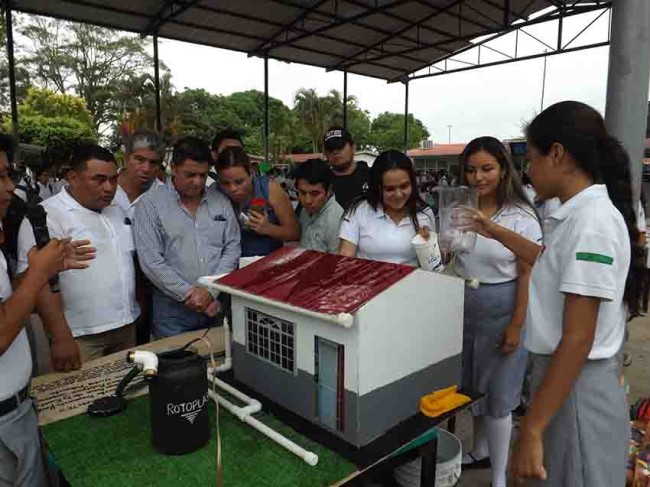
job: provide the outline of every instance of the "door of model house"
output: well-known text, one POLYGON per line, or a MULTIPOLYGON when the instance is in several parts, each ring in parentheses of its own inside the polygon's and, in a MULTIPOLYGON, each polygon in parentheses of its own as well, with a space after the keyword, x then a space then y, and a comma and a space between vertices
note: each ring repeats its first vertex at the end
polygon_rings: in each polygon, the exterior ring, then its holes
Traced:
POLYGON ((322 424, 330 429, 343 431, 344 427, 344 346, 323 338, 315 336, 315 376, 317 388, 317 417, 322 424))

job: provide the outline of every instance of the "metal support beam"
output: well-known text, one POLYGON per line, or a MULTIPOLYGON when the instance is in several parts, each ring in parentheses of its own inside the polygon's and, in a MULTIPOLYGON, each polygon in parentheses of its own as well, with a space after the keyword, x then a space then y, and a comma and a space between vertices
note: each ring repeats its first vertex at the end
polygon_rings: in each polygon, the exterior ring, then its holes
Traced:
POLYGON ((158 40, 158 36, 156 33, 153 37, 154 59, 154 80, 155 94, 156 116, 156 130, 161 133, 163 132, 162 120, 161 111, 161 95, 160 82, 159 61, 158 40))
POLYGON ((12 128, 13 136, 17 142, 19 132, 16 88, 15 65, 14 52, 13 25, 12 12, 10 2, 6 0, 4 3, 4 8, 6 27, 7 49, 7 54, 9 74, 10 97, 12 128))
MULTIPOLYGON (((513 63, 516 62, 527 60, 537 59, 542 57, 572 52, 576 52, 589 49, 608 46, 610 41, 604 41, 598 43, 566 49, 559 51, 546 52, 537 54, 499 61, 481 64, 480 66, 470 66, 453 69, 445 69, 444 71, 414 76, 411 76, 407 79, 412 80, 420 79, 465 71, 487 67, 513 63)), ((401 78, 392 80, 390 82, 404 81, 401 78)))
POLYGON ((264 161, 267 165, 269 162, 269 94, 269 83, 268 60, 268 56, 264 56, 264 122, 263 126, 264 132, 263 136, 264 146, 264 161))
POLYGON ((407 154, 409 147, 409 129, 408 125, 409 109, 409 84, 408 80, 404 82, 405 88, 405 103, 404 126, 404 153, 407 154))
MULTIPOLYGON (((511 24, 500 32, 493 34, 494 30, 490 32, 485 32, 459 37, 456 41, 473 41, 478 37, 485 35, 490 35, 490 37, 484 40, 461 49, 438 60, 437 62, 457 55, 473 48, 480 44, 484 44, 493 40, 504 36, 514 31, 518 31, 525 27, 536 25, 555 20, 559 18, 559 12, 555 10, 534 19, 516 24, 511 24)), ((350 67, 367 62, 376 62, 387 58, 398 57, 418 52, 425 49, 438 48, 449 43, 451 41, 438 41, 438 42, 427 44, 422 44, 418 47, 401 50, 377 56, 371 56, 358 61, 354 61, 346 63, 345 67, 349 69, 350 67)), ((570 11, 563 14, 564 18, 570 17, 593 11, 608 9, 612 2, 605 2, 598 5, 588 5, 584 7, 575 8, 570 11)), ((424 64, 410 72, 415 72, 426 67, 428 64, 424 64)))
POLYGON ((141 34, 141 37, 144 38, 152 34, 159 32, 160 28, 167 22, 181 14, 192 7, 200 1, 198 0, 190 0, 182 2, 175 0, 166 0, 163 5, 156 14, 149 22, 141 34))
POLYGON ((463 4, 464 0, 456 0, 446 6, 441 8, 429 6, 435 10, 430 14, 422 18, 420 18, 415 22, 408 24, 397 31, 389 35, 384 37, 364 48, 354 52, 354 53, 330 68, 328 69, 333 70, 338 69, 343 66, 348 62, 356 59, 360 56, 368 53, 374 50, 380 46, 388 42, 393 38, 403 34, 417 26, 422 24, 444 13, 449 14, 449 10, 450 10, 457 5, 463 4))
POLYGON ((346 69, 343 72, 343 127, 347 130, 348 114, 348 108, 347 104, 348 96, 348 74, 346 69))
POLYGON ((648 88, 650 80, 650 32, 647 27, 650 23, 650 2, 646 0, 617 0, 612 7, 612 34, 610 51, 606 106, 606 123, 609 131, 621 141, 629 154, 631 162, 630 172, 633 189, 633 204, 638 204, 640 196, 644 145, 647 119, 648 95, 648 88))
POLYGON ((305 38, 311 37, 324 32, 329 31, 339 26, 355 22, 361 19, 366 18, 371 16, 396 7, 402 4, 407 3, 412 0, 395 0, 392 2, 374 7, 369 7, 365 10, 348 18, 344 18, 336 20, 333 22, 325 25, 310 32, 296 36, 286 41, 271 43, 267 50, 267 52, 286 45, 291 45, 305 38))
POLYGON ((265 41, 261 43, 250 52, 255 53, 263 52, 261 51, 268 46, 277 38, 283 34, 288 35, 291 31, 293 27, 298 25, 306 19, 308 15, 318 9, 320 6, 329 1, 330 0, 319 0, 314 5, 304 9, 297 17, 277 31, 265 41))

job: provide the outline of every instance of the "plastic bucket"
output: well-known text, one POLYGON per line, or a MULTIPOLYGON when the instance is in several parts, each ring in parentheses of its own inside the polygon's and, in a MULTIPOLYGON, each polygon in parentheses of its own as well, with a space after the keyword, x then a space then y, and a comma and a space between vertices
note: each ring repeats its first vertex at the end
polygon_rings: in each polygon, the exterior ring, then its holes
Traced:
MULTIPOLYGON (((462 449, 460 440, 457 437, 445 430, 439 428, 438 433, 438 440, 437 461, 435 486, 431 485, 425 487, 451 487, 456 485, 461 474, 462 449)), ((421 460, 419 458, 411 462, 396 468, 394 473, 396 482, 403 487, 419 487, 421 475, 421 460)))

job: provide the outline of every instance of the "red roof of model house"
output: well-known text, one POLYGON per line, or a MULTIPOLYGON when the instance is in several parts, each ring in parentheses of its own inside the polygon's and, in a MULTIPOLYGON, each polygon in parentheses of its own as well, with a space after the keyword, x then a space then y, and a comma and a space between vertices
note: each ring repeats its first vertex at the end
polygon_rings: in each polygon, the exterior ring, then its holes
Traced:
POLYGON ((415 268, 408 266, 346 257, 290 247, 284 247, 270 255, 224 277, 218 280, 219 284, 272 300, 278 301, 311 311, 328 314, 351 313, 412 272, 415 268))

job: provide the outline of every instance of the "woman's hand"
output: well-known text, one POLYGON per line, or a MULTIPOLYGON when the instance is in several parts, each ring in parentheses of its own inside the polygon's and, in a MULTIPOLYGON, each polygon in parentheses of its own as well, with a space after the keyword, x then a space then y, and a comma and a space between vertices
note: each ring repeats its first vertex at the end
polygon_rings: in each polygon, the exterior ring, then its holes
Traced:
POLYGON ((546 480, 547 474, 543 464, 543 448, 542 435, 527 428, 524 419, 517 444, 511 460, 511 470, 515 481, 515 485, 521 485, 522 480, 530 478, 542 480, 546 480))
POLYGON ((463 226, 462 230, 471 230, 487 238, 493 238, 493 230, 496 224, 489 218, 484 215, 480 210, 471 208, 462 210, 470 221, 467 226, 463 226))
POLYGON ((254 211, 250 211, 249 216, 249 225, 251 229, 260 235, 268 235, 268 229, 271 224, 268 219, 266 215, 254 211))
POLYGON ((77 269, 85 269, 90 265, 85 262, 95 259, 96 255, 96 248, 90 246, 90 240, 81 240, 73 241, 65 240, 65 253, 64 270, 77 269))
POLYGON ((509 324, 504 331, 501 348, 503 354, 508 355, 516 351, 520 344, 521 327, 513 324, 509 324))
POLYGON ((424 239, 428 241, 430 237, 431 231, 430 233, 430 228, 427 226, 423 226, 418 232, 418 234, 422 236, 424 239))

